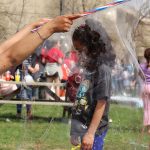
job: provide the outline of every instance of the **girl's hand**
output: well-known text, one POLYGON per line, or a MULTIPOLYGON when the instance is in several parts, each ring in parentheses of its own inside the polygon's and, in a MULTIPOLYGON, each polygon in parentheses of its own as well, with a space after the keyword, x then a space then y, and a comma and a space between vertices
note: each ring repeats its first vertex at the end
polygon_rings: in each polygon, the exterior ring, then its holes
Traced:
POLYGON ((86 133, 83 138, 81 147, 82 147, 83 150, 92 150, 93 145, 94 141, 94 135, 87 133, 86 133))

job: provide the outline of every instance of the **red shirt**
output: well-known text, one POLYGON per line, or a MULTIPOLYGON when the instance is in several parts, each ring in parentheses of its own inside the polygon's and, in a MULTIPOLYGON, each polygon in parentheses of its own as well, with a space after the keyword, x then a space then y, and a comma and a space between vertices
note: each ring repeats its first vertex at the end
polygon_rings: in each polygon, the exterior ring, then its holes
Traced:
POLYGON ((72 50, 70 54, 70 59, 76 63, 78 62, 78 56, 76 51, 72 50))
POLYGON ((48 51, 45 57, 45 59, 48 61, 46 62, 53 63, 58 62, 59 58, 63 59, 64 57, 64 55, 62 51, 57 48, 53 47, 55 48, 52 48, 49 50, 48 51))

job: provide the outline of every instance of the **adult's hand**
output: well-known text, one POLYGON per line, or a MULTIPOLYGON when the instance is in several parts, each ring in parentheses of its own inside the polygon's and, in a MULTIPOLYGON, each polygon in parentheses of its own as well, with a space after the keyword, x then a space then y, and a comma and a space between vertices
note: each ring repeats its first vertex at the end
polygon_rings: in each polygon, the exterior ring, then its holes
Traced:
POLYGON ((80 14, 72 14, 74 15, 69 15, 59 16, 49 21, 49 22, 51 25, 53 29, 53 32, 65 32, 69 31, 70 28, 73 23, 73 19, 74 20, 81 17, 83 16, 80 14))

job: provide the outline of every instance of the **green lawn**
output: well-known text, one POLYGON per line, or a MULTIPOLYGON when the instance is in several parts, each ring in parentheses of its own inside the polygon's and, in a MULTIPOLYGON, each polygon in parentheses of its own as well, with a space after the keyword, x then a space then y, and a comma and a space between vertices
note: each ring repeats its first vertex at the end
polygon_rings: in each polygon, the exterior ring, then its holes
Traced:
MULTIPOLYGON (((70 150, 71 146, 69 140, 69 132, 70 126, 67 119, 62 119, 62 114, 63 108, 60 106, 41 106, 33 105, 33 111, 34 117, 32 122, 27 122, 26 117, 25 108, 23 108, 23 119, 16 119, 15 115, 16 113, 16 109, 15 105, 5 105, 0 105, 0 150, 70 150)), ((112 120, 109 131, 105 140, 105 150, 148 150, 148 145, 150 138, 145 134, 141 135, 142 121, 142 115, 143 113, 141 109, 129 108, 117 105, 111 105, 110 117, 112 120)))

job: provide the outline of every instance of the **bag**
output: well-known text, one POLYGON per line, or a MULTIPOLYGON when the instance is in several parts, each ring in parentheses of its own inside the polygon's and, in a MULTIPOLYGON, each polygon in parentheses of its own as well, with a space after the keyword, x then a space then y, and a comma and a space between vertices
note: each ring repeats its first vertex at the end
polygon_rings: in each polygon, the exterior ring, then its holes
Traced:
POLYGON ((30 83, 34 82, 34 81, 33 77, 29 74, 27 74, 26 76, 25 74, 24 80, 26 83, 30 83))

